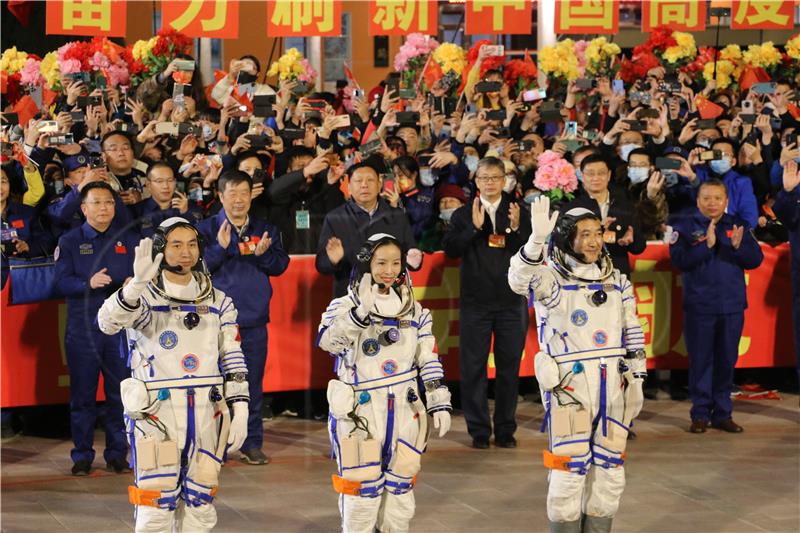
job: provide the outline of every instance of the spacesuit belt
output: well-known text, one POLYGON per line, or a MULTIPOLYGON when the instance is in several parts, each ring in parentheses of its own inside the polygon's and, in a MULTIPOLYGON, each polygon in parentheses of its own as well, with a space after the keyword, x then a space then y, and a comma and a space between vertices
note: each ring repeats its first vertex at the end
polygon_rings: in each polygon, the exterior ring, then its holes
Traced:
POLYGON ((546 468, 554 470, 561 470, 569 472, 572 472, 574 468, 583 469, 586 462, 582 461, 572 461, 572 457, 567 455, 557 455, 545 449, 543 452, 543 463, 546 468))
POLYGON ((141 505, 159 508, 163 505, 174 504, 176 500, 175 496, 164 498, 162 498, 162 490, 141 489, 131 484, 128 488, 129 502, 134 505, 141 505))
POLYGON ((360 383, 352 385, 356 392, 383 388, 417 379, 418 372, 416 368, 412 368, 411 370, 398 374, 372 380, 368 380, 360 383))
POLYGON ((146 390, 153 390, 179 388, 196 388, 218 386, 224 384, 224 378, 221 376, 203 376, 201 377, 193 377, 170 379, 150 381, 145 381, 146 390))
POLYGON ((553 356, 557 364, 562 364, 601 358, 623 357, 627 354, 624 348, 606 348, 608 349, 593 350, 574 352, 553 356))

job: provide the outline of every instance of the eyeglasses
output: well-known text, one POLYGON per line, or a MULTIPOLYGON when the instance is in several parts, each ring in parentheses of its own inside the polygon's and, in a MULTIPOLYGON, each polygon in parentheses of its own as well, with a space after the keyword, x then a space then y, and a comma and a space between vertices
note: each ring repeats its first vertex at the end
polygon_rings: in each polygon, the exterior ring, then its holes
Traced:
POLYGON ((505 179, 505 175, 493 175, 491 176, 479 176, 475 177, 476 181, 487 182, 499 182, 504 180, 505 179))

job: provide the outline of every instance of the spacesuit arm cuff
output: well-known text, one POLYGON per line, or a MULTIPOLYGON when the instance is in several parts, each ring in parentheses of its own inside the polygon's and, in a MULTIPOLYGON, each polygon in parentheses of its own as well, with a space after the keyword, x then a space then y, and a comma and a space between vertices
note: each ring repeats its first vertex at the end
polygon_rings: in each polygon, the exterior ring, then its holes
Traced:
POLYGON ((135 304, 131 304, 127 301, 123 295, 123 288, 121 288, 116 293, 117 297, 117 301, 121 308, 129 312, 133 312, 140 308, 141 304, 140 299, 137 299, 135 304))
POLYGON ((364 329, 369 325, 369 320, 367 316, 365 319, 360 318, 357 313, 355 306, 350 310, 349 315, 351 319, 359 328, 364 329))
POLYGON ((533 243, 529 241, 519 250, 519 256, 522 261, 527 264, 533 266, 541 264, 543 260, 543 243, 533 243))
POLYGON ((446 386, 442 385, 430 390, 426 386, 427 413, 431 414, 438 411, 452 411, 451 398, 451 394, 446 386))

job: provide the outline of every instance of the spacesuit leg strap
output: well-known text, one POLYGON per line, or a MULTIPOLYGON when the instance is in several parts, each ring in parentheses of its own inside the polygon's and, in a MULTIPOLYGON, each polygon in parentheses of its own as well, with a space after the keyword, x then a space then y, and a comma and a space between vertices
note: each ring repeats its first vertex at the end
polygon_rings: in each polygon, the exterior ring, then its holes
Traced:
POLYGON ((613 519, 612 517, 599 517, 588 515, 583 515, 583 522, 582 533, 610 533, 613 519))

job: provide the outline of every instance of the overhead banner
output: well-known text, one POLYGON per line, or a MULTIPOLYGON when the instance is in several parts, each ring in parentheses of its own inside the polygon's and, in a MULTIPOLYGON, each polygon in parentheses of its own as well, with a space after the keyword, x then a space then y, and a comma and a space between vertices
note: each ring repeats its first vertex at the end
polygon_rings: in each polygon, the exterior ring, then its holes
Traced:
POLYGON ((660 26, 665 26, 675 31, 703 31, 706 26, 706 0, 651 0, 642 2, 642 32, 649 32, 660 26))
POLYGON ((191 37, 233 39, 238 38, 239 20, 239 0, 167 0, 161 2, 161 10, 162 28, 172 29, 191 37))
POLYGON ((342 8, 340 0, 276 0, 267 2, 267 36, 275 37, 341 36, 341 20, 342 8))
POLYGON ((619 0, 556 0, 556 11, 555 15, 556 33, 561 34, 617 34, 619 29, 619 0))
POLYGON ((438 5, 436 0, 370 0, 369 9, 369 36, 392 35, 406 35, 410 33, 419 33, 433 35, 438 34, 438 5))
POLYGON ((465 3, 465 33, 469 35, 490 34, 532 34, 532 0, 473 0, 465 3))
POLYGON ((126 37, 126 2, 122 0, 48 0, 46 4, 46 34, 51 35, 93 36, 126 37))
POLYGON ((731 24, 731 29, 792 29, 794 25, 794 14, 795 0, 776 1, 772 0, 739 0, 732 3, 731 24))
MULTIPOLYGON (((293 256, 287 271, 272 281, 274 291, 270 306, 269 344, 264 386, 265 391, 301 390, 324 387, 333 374, 333 358, 314 347, 319 319, 331 300, 332 278, 316 273, 314 256, 293 256)), ((69 395, 69 379, 63 345, 66 311, 65 303, 57 301, 12 306, 8 304, 9 290, 7 286, 0 295, 1 327, 0 389, 3 407, 60 403, 67 403, 69 395)), ((789 247, 783 245, 776 248, 762 246, 764 260, 760 268, 747 272, 747 294, 749 305, 739 349, 739 367, 779 367, 795 365, 791 317, 789 247)), ((649 368, 686 368, 687 353, 683 336, 680 275, 670 267, 668 247, 662 244, 650 244, 642 255, 632 257, 634 288, 638 312, 645 336, 649 368)), ((459 264, 442 253, 426 255, 421 271, 412 273, 415 295, 432 313, 433 331, 448 380, 458 380, 459 373, 459 264)), ((520 371, 522 376, 533 376, 533 358, 538 350, 533 314, 520 371)), ((494 377, 494 362, 490 354, 488 368, 489 375, 494 377)))

